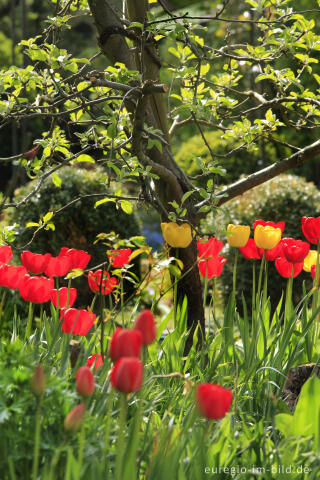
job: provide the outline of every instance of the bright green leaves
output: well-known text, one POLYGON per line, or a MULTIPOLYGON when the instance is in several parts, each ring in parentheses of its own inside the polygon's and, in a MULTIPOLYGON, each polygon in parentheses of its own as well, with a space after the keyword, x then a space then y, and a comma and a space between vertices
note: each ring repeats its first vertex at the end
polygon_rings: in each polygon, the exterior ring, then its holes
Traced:
POLYGON ((313 446, 314 449, 319 455, 320 449, 320 380, 316 377, 311 377, 302 387, 298 402, 293 416, 288 414, 278 414, 276 417, 276 425, 277 427, 285 437, 313 436, 314 441, 313 446))

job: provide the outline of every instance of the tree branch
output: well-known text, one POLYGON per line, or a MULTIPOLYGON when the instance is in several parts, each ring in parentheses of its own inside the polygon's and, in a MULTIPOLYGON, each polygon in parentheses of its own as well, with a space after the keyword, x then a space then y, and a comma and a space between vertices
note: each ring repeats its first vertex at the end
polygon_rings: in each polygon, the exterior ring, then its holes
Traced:
POLYGON ((215 205, 219 206, 255 187, 267 181, 288 170, 301 165, 309 159, 314 157, 320 153, 320 139, 312 144, 296 152, 289 157, 250 175, 244 179, 238 181, 217 193, 213 198, 207 199, 194 206, 199 211, 201 207, 210 204, 211 200, 216 200, 215 205))

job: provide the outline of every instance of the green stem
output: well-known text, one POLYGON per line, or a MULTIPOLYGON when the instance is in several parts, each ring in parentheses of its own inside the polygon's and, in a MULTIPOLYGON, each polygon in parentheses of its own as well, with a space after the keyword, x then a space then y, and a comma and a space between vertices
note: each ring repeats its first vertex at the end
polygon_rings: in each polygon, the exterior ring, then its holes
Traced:
POLYGON ((51 461, 49 474, 48 479, 49 480, 54 480, 54 475, 55 467, 57 466, 61 453, 67 442, 67 438, 65 438, 56 450, 56 451, 51 461))
POLYGON ((78 454, 79 452, 78 459, 78 476, 79 480, 81 478, 81 474, 83 462, 83 455, 85 440, 85 422, 83 421, 81 426, 79 438, 79 449, 78 454))
POLYGON ((255 262, 253 259, 252 274, 252 317, 255 318, 255 307, 256 289, 256 281, 255 266, 255 262))
POLYGON ((70 294, 71 284, 72 280, 71 277, 68 281, 68 286, 67 299, 66 308, 69 308, 69 304, 70 294))
POLYGON ((35 421, 35 431, 34 452, 33 461, 32 476, 32 480, 37 480, 38 473, 39 457, 40 438, 41 426, 41 399, 39 396, 37 399, 37 405, 35 421))
POLYGON ((262 303, 263 307, 265 307, 267 299, 267 289, 268 271, 268 262, 269 261, 265 260, 264 278, 263 294, 262 303))
POLYGON ((57 314, 57 318, 59 321, 59 277, 56 277, 55 279, 57 295, 57 305, 56 310, 57 314))
POLYGON ((107 453, 109 450, 109 444, 110 430, 112 415, 112 411, 113 399, 114 391, 112 388, 111 390, 108 397, 106 409, 106 415, 105 434, 104 445, 103 464, 104 466, 103 471, 105 476, 103 480, 107 480, 109 472, 106 467, 106 463, 107 453))
POLYGON ((208 287, 208 260, 206 260, 206 271, 204 287, 204 292, 203 305, 203 309, 205 313, 206 303, 208 287))
POLYGON ((34 306, 32 302, 29 302, 29 308, 27 324, 26 331, 25 339, 28 340, 31 334, 32 325, 33 315, 33 306, 34 306))
POLYGON ((259 307, 261 290, 262 277, 262 273, 263 273, 266 255, 266 250, 264 250, 264 253, 261 262, 259 274, 258 283, 257 293, 256 297, 256 301, 255 310, 257 314, 257 312, 259 307))
POLYGON ((234 264, 233 275, 233 298, 235 302, 236 294, 236 274, 237 268, 238 254, 239 250, 237 249, 236 248, 234 264))
POLYGON ((90 311, 92 312, 97 298, 98 296, 97 292, 96 294, 95 294, 90 307, 89 310, 90 311))
POLYGON ((7 295, 8 290, 6 289, 8 288, 5 288, 2 295, 0 306, 0 321, 1 321, 3 310, 4 303, 7 295))
POLYGON ((125 393, 121 393, 120 400, 120 409, 119 426, 117 442, 116 453, 115 477, 115 480, 122 480, 122 472, 123 462, 122 462, 124 454, 125 446, 125 431, 127 412, 127 399, 125 393))
POLYGON ((104 306, 105 296, 101 294, 100 295, 100 315, 101 331, 100 346, 102 358, 104 358, 104 333, 105 321, 103 313, 104 313, 104 306))
MULTIPOLYGON (((177 297, 178 281, 176 277, 174 277, 174 328, 178 327, 177 326, 177 297)), ((176 251, 176 259, 180 258, 179 257, 179 248, 177 248, 176 251)))
POLYGON ((44 305, 45 304, 41 303, 40 308, 40 316, 39 329, 41 332, 43 321, 43 317, 44 305))
POLYGON ((120 300, 121 310, 122 328, 124 328, 125 327, 124 323, 124 301, 123 294, 124 296, 123 287, 123 277, 121 274, 120 287, 120 300))
POLYGON ((287 284, 286 296, 285 307, 285 312, 284 316, 286 325, 288 323, 292 313, 292 290, 293 282, 294 268, 294 264, 292 264, 292 271, 291 275, 288 279, 287 284))

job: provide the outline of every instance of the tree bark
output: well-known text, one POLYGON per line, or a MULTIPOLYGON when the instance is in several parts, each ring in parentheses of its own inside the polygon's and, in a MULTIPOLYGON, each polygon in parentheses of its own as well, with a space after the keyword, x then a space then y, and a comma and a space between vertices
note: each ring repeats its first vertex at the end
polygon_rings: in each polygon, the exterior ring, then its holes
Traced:
MULTIPOLYGON (((138 157, 142 164, 151 164, 153 172, 161 178, 155 182, 157 194, 165 209, 169 209, 169 202, 175 200, 180 203, 183 194, 193 188, 187 177, 177 164, 174 159, 170 149, 170 137, 168 128, 166 106, 162 93, 151 93, 147 97, 141 96, 132 112, 133 116, 132 151, 138 157), (154 128, 161 130, 167 145, 161 154, 156 147, 146 153, 143 146, 142 137, 144 122, 154 128)), ((99 43, 102 51, 111 63, 122 62, 130 69, 141 71, 144 86, 148 82, 160 83, 161 62, 158 56, 156 45, 153 39, 141 38, 141 32, 133 28, 132 37, 140 35, 139 42, 135 42, 135 53, 130 50, 125 38, 128 33, 121 19, 122 13, 119 9, 119 0, 89 0, 89 4, 99 35, 99 43)), ((188 315, 187 326, 190 331, 186 349, 187 352, 192 345, 193 336, 195 329, 199 324, 199 342, 201 342, 205 327, 205 321, 202 298, 202 288, 197 263, 197 247, 195 239, 188 248, 180 250, 179 256, 184 265, 182 273, 183 277, 178 284, 178 302, 182 302, 187 296, 188 306, 188 315)), ((144 23, 148 6, 147 0, 127 0, 127 8, 130 21, 144 23)), ((191 207, 186 219, 196 227, 197 222, 194 210, 191 207)), ((160 209, 162 220, 167 221, 164 212, 160 209)))

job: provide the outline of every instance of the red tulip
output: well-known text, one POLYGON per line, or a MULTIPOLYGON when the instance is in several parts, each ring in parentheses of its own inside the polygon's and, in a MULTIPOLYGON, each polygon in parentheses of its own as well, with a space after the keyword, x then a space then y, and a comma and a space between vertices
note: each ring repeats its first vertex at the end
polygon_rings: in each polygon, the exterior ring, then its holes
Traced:
POLYGON ((84 270, 88 264, 91 258, 91 255, 90 255, 86 252, 82 250, 73 249, 69 249, 65 247, 62 247, 60 251, 59 256, 60 257, 67 256, 70 260, 70 269, 79 269, 84 270))
POLYGON ((86 407, 84 403, 81 403, 71 410, 67 416, 65 418, 64 422, 64 426, 65 430, 72 433, 76 433, 79 430, 83 420, 85 412, 86 407))
POLYGON ((91 368, 94 364, 96 371, 102 364, 103 366, 103 358, 101 354, 97 354, 95 353, 87 360, 86 365, 91 368))
POLYGON ((100 293, 106 295, 110 293, 114 288, 117 283, 116 277, 111 277, 109 273, 106 271, 103 272, 103 278, 101 278, 102 272, 101 269, 94 272, 89 270, 88 279, 88 283, 90 288, 93 292, 100 293))
POLYGON ((0 247, 0 263, 8 264, 10 261, 12 257, 12 250, 10 246, 5 245, 0 247))
POLYGON ((156 328, 153 313, 149 310, 146 309, 141 312, 138 317, 135 323, 134 329, 140 331, 142 335, 142 345, 148 345, 152 344, 156 337, 156 328))
POLYGON ((215 384, 204 383, 197 386, 195 394, 196 402, 197 406, 201 415, 209 419, 220 419, 224 417, 231 406, 232 402, 232 392, 228 389, 226 389, 220 386, 215 384))
POLYGON ((204 239, 200 239, 197 243, 198 254, 198 258, 202 260, 205 259, 214 257, 218 256, 218 255, 223 247, 223 242, 216 239, 217 238, 210 237, 208 241, 204 241, 204 239))
POLYGON ((51 292, 54 286, 54 281, 50 277, 50 279, 42 276, 38 276, 32 277, 28 275, 25 275, 19 286, 19 290, 21 297, 25 300, 29 302, 36 303, 44 303, 50 300, 51 292))
POLYGON ((117 361, 120 357, 139 357, 141 351, 142 343, 142 335, 140 331, 136 330, 132 330, 117 328, 114 333, 110 345, 110 356, 113 361, 117 361))
POLYGON ((292 268, 294 265, 293 278, 297 277, 300 273, 302 271, 304 262, 294 263, 288 262, 284 257, 280 257, 275 260, 275 266, 278 272, 281 276, 286 278, 290 278, 292 274, 292 268))
MULTIPOLYGON (((255 242, 254 239, 250 238, 247 243, 244 247, 240 248, 240 251, 245 258, 248 259, 262 259, 265 250, 257 247, 255 242)), ((273 261, 280 256, 281 256, 281 240, 274 248, 266 250, 266 254, 265 256, 266 260, 273 261)))
POLYGON ((0 266, 0 286, 6 287, 10 289, 17 289, 20 285, 28 271, 22 266, 17 267, 9 265, 4 264, 0 266))
POLYGON ((84 366, 79 368, 76 374, 76 387, 78 394, 85 397, 89 397, 90 396, 94 393, 95 389, 95 385, 94 378, 92 372, 88 366, 84 366))
POLYGON ((281 229, 282 234, 285 226, 285 222, 281 222, 275 223, 271 221, 266 221, 259 219, 254 222, 253 227, 255 229, 257 225, 268 226, 270 226, 274 228, 278 228, 281 229))
MULTIPOLYGON (((316 269, 316 265, 312 265, 311 268, 310 272, 313 280, 315 279, 316 269)), ((320 284, 320 273, 319 275, 319 286, 320 284)))
POLYGON ((57 257, 51 257, 49 260, 44 272, 48 277, 56 277, 65 276, 71 269, 71 262, 69 257, 65 256, 59 256, 57 257))
POLYGON ((261 258, 260 255, 258 247, 257 247, 255 242, 254 239, 250 238, 249 239, 247 243, 247 244, 239 249, 242 255, 247 259, 259 259, 261 258))
POLYGON ((77 335, 85 336, 89 332, 93 325, 96 318, 95 314, 86 310, 81 310, 73 308, 66 309, 62 309, 60 316, 60 321, 63 321, 61 327, 64 332, 69 334, 71 333, 77 335))
MULTIPOLYGON (((59 289, 59 308, 62 308, 67 307, 68 292, 69 290, 69 297, 68 308, 72 307, 76 299, 77 295, 77 289, 73 288, 68 289, 67 287, 63 287, 59 289)), ((58 298, 56 289, 52 289, 50 298, 55 307, 57 307, 58 298)))
POLYGON ((108 256, 110 264, 115 268, 121 268, 125 265, 130 263, 130 261, 131 249, 127 248, 128 249, 122 249, 112 250, 108 256))
POLYGON ((288 262, 294 263, 298 263, 303 262, 306 257, 309 253, 310 247, 309 243, 300 240, 296 240, 292 238, 283 238, 281 242, 282 252, 283 256, 285 257, 288 262))
POLYGON ((210 258, 207 260, 199 260, 198 263, 200 273, 205 279, 206 275, 209 279, 213 277, 218 277, 221 275, 223 268, 224 264, 226 263, 227 259, 221 256, 216 256, 212 258, 210 258))
POLYGON ((22 263, 29 272, 36 274, 40 274, 44 272, 51 256, 49 253, 42 255, 43 254, 33 253, 30 251, 23 251, 21 255, 21 259, 22 263))
POLYGON ((309 242, 315 244, 320 241, 320 217, 303 217, 301 218, 302 226, 302 230, 304 235, 309 242))
POLYGON ((116 389, 121 392, 127 393, 134 392, 138 391, 141 387, 143 378, 143 364, 138 358, 132 357, 121 357, 115 364, 111 372, 111 380, 112 386, 116 389))

